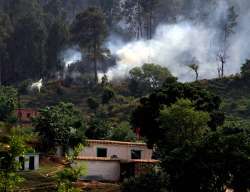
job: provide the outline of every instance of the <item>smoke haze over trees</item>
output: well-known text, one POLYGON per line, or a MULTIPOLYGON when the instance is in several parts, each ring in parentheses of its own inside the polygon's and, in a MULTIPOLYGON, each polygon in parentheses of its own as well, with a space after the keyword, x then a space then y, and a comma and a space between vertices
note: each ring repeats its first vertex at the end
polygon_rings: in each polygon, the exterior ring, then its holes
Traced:
MULTIPOLYGON (((199 63, 199 78, 211 78, 231 74, 239 72, 241 65, 250 55, 249 43, 247 43, 249 28, 248 22, 250 18, 250 3, 246 0, 237 1, 233 0, 228 1, 224 0, 217 1, 213 0, 197 1, 152 0, 148 1, 114 0, 76 0, 72 1, 60 0, 0 0, 0 6, 1 10, 0 19, 1 30, 0 35, 1 56, 0 65, 0 77, 3 84, 16 83, 28 79, 36 80, 42 78, 58 78, 58 74, 65 72, 65 63, 61 56, 67 49, 78 47, 77 42, 71 42, 70 29, 76 15, 84 12, 87 8, 94 6, 100 9, 104 16, 108 30, 108 36, 105 40, 105 44, 112 54, 105 53, 103 58, 96 67, 100 74, 107 73, 109 78, 118 78, 125 77, 132 68, 141 66, 145 63, 155 63, 166 67, 182 81, 193 80, 193 75, 188 66, 195 57, 199 63)), ((84 56, 87 52, 77 49, 71 55, 82 53, 82 70, 76 69, 74 75, 87 71, 93 73, 93 64, 84 56)))

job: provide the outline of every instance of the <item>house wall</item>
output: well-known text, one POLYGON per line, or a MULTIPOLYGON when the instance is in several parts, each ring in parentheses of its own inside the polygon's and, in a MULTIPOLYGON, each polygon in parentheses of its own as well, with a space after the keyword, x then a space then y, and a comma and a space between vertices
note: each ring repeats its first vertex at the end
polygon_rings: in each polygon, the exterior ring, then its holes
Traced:
MULTIPOLYGON (((78 165, 84 163, 87 170, 87 174, 85 178, 101 178, 106 181, 119 181, 121 174, 121 162, 127 163, 131 161, 131 150, 141 150, 141 160, 152 160, 152 150, 147 148, 147 144, 139 143, 124 142, 93 140, 88 140, 86 145, 83 150, 79 155, 78 165), (107 148, 107 157, 97 157, 97 148, 107 148), (110 158, 114 156, 118 158, 110 158)), ((95 180, 97 179, 92 179, 95 180)))
POLYGON ((151 159, 152 157, 152 150, 147 148, 147 146, 145 145, 137 145, 129 146, 131 145, 112 144, 101 144, 89 143, 89 146, 86 146, 79 156, 86 157, 96 157, 97 155, 97 148, 107 148, 107 157, 111 157, 114 155, 115 155, 121 160, 130 160, 131 158, 131 150, 140 150, 142 151, 141 155, 141 159, 151 159))
MULTIPOLYGON (((39 155, 37 154, 26 154, 28 155, 24 155, 24 170, 29 170, 29 167, 30 157, 32 157, 33 155, 34 159, 34 170, 40 169, 39 168, 39 155)), ((19 157, 18 158, 17 156, 16 161, 19 161, 19 157)))
POLYGON ((86 173, 85 178, 91 177, 92 178, 99 178, 102 180, 107 181, 111 181, 115 182, 120 180, 120 162, 118 161, 105 161, 87 160, 81 160, 77 161, 77 163, 78 165, 82 165, 86 167, 86 173))
POLYGON ((32 118, 37 117, 39 115, 38 111, 37 111, 34 109, 17 109, 16 112, 16 116, 24 123, 30 123, 32 118))

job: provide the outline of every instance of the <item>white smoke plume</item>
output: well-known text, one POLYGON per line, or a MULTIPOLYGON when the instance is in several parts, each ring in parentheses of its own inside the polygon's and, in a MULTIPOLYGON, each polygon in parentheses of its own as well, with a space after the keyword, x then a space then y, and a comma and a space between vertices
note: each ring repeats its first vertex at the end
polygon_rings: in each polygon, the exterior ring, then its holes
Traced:
POLYGON ((80 48, 71 48, 67 49, 61 53, 61 55, 63 62, 65 66, 65 68, 67 68, 71 66, 69 65, 73 65, 72 64, 82 60, 82 54, 79 49, 80 48))
POLYGON ((216 9, 212 10, 206 22, 196 22, 184 19, 174 24, 162 24, 158 26, 152 40, 137 40, 129 42, 124 42, 116 37, 111 37, 107 45, 113 55, 114 55, 118 58, 117 65, 114 67, 109 69, 107 73, 110 79, 125 77, 131 69, 137 66, 141 66, 145 63, 154 63, 168 68, 174 75, 178 77, 180 81, 189 81, 194 79, 194 75, 186 65, 191 63, 195 57, 199 62, 200 67, 199 69, 200 77, 204 79, 218 77, 217 70, 219 62, 216 56, 221 46, 222 40, 220 39, 221 31, 219 22, 227 13, 229 6, 234 5, 239 16, 235 34, 233 34, 229 42, 230 46, 228 53, 229 57, 225 67, 225 73, 227 75, 239 72, 241 64, 248 58, 250 57, 250 43, 249 39, 250 31, 250 25, 248 24, 250 20, 250 1, 246 0, 232 1, 230 5, 228 1, 220 0, 217 5, 216 9))

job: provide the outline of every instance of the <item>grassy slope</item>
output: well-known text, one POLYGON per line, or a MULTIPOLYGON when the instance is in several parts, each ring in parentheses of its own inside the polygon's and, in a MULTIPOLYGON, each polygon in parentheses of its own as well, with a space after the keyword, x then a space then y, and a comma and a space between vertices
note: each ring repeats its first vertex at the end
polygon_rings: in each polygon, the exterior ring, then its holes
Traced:
POLYGON ((229 78, 219 79, 215 79, 206 81, 204 80, 200 82, 203 86, 207 88, 222 98, 222 109, 228 116, 232 116, 232 115, 243 119, 247 119, 250 118, 250 81, 248 80, 241 79, 238 77, 227 77, 229 78))
MULTIPOLYGON (((90 97, 94 97, 101 102, 102 91, 101 87, 89 89, 80 86, 76 86, 68 87, 62 86, 56 83, 49 83, 44 88, 41 93, 31 93, 22 96, 22 104, 26 107, 38 108, 46 106, 55 104, 61 101, 74 103, 78 107, 83 111, 85 115, 91 114, 91 110, 88 108, 86 100, 90 97)), ((222 109, 227 115, 231 115, 245 119, 250 117, 250 80, 245 80, 238 77, 229 77, 223 79, 203 80, 198 82, 203 86, 221 97, 223 101, 222 104, 222 109)), ((117 120, 128 120, 131 112, 137 104, 137 100, 129 97, 127 97, 117 94, 116 98, 108 105, 100 105, 100 108, 107 113, 107 117, 112 118, 117 118, 117 120)), ((115 86, 114 91, 118 93, 121 88, 116 88, 115 86)))
POLYGON ((107 105, 101 105, 101 101, 103 90, 100 86, 95 88, 90 89, 79 86, 75 86, 67 87, 60 85, 56 83, 49 83, 42 89, 41 93, 30 92, 27 94, 21 96, 21 102, 24 107, 33 108, 39 108, 56 104, 61 101, 65 102, 69 102, 75 104, 78 108, 82 110, 85 118, 94 113, 90 110, 87 104, 87 98, 91 97, 95 98, 100 104, 99 110, 105 113, 107 118, 113 119, 113 120, 118 122, 121 121, 128 121, 131 113, 137 103, 137 100, 131 97, 126 97, 119 94, 119 88, 114 88, 116 95, 114 99, 107 105))

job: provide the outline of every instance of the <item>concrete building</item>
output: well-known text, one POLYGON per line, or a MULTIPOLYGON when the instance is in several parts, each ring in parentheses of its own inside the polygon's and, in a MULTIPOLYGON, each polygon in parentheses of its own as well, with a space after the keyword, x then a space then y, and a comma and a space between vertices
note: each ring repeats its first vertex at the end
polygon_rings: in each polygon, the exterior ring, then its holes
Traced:
POLYGON ((30 124, 32 120, 32 118, 36 117, 40 114, 39 113, 36 109, 23 108, 18 109, 16 111, 16 115, 20 123, 25 124, 30 124))
POLYGON ((152 159, 152 150, 147 148, 147 146, 145 143, 129 142, 125 142, 105 140, 87 140, 87 145, 84 149, 80 154, 78 158, 78 164, 84 164, 87 168, 87 176, 84 177, 84 179, 89 180, 97 180, 112 181, 114 182, 123 179, 123 177, 132 176, 145 172, 149 166, 156 165, 158 161, 152 159))
POLYGON ((20 171, 21 170, 25 170, 23 171, 31 170, 35 170, 39 169, 39 154, 35 153, 29 153, 31 154, 26 154, 23 156, 19 157, 16 159, 21 165, 20 171))

